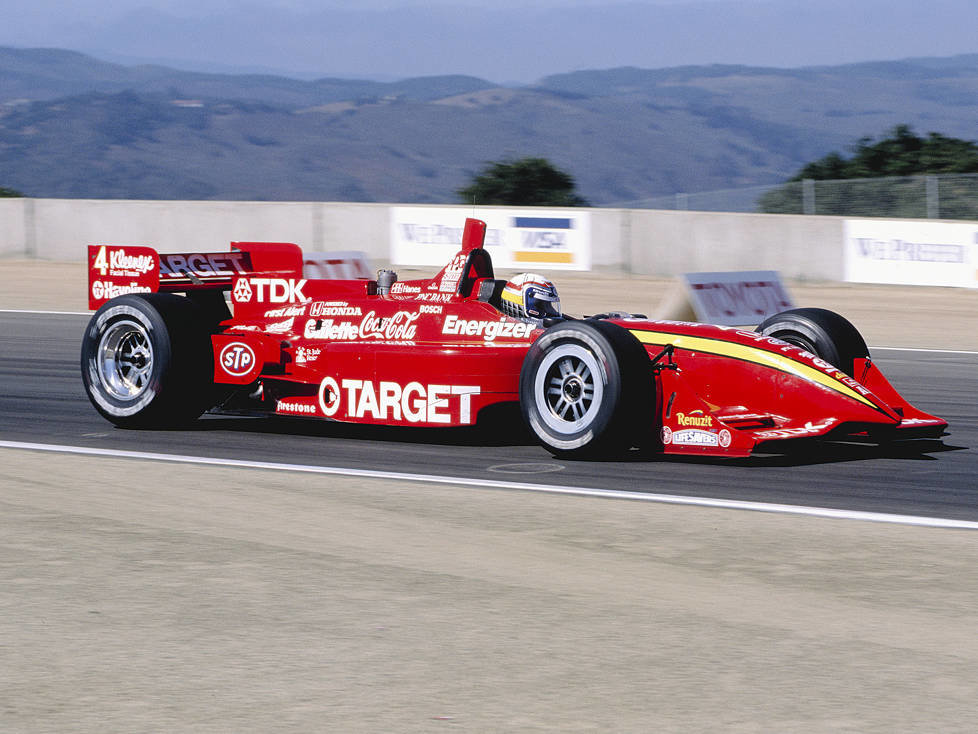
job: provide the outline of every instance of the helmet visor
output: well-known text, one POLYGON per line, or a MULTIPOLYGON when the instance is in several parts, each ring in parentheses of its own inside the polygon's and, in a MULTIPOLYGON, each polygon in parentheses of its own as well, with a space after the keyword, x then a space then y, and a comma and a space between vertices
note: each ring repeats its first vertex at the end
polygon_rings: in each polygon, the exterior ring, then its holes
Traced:
POLYGON ((561 317, 561 310, 559 298, 553 292, 534 287, 528 287, 525 292, 525 305, 528 315, 535 318, 540 318, 561 317))

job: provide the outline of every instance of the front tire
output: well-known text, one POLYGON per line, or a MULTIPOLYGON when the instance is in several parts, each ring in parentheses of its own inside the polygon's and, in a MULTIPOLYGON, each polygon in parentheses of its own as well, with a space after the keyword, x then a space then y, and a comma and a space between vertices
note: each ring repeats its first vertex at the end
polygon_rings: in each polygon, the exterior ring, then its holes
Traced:
POLYGON ((798 308, 773 315, 762 322, 757 328, 757 332, 780 339, 812 353, 843 371, 850 376, 854 376, 854 358, 869 358, 869 351, 861 334, 849 321, 837 313, 822 308, 798 308))
POLYGON ((89 398, 98 412, 115 425, 126 428, 167 428, 190 422, 208 408, 213 397, 213 360, 208 331, 202 327, 199 311, 188 299, 171 294, 131 294, 116 298, 103 305, 92 317, 83 338, 81 353, 81 367, 83 382, 89 398))
POLYGON ((520 378, 520 404, 525 421, 540 443, 557 455, 578 458, 592 458, 625 452, 632 446, 644 442, 644 426, 651 425, 652 376, 646 351, 635 337, 619 326, 601 321, 569 321, 557 324, 543 333, 531 347, 524 361, 520 378))

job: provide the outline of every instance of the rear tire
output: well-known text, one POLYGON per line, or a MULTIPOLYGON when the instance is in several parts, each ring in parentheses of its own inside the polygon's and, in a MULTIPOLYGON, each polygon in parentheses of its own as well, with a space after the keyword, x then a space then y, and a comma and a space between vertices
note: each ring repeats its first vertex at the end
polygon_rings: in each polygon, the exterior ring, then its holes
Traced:
POLYGON ((653 379, 646 350, 633 336, 620 326, 600 321, 569 321, 559 323, 545 331, 531 347, 524 360, 520 378, 520 404, 525 421, 540 443, 557 455, 572 458, 593 458, 622 453, 644 441, 653 421, 652 411, 653 379))
POLYGON ((187 423, 212 406, 215 393, 213 379, 213 354, 208 330, 201 325, 204 320, 198 308, 186 298, 171 294, 127 294, 107 302, 92 317, 84 335, 81 351, 81 371, 86 392, 96 410, 115 425, 126 428, 167 428, 187 423))
POLYGON ((757 332, 780 339, 812 353, 849 375, 854 376, 853 360, 857 358, 869 358, 869 352, 861 333, 846 319, 833 311, 817 308, 800 308, 786 311, 769 317, 756 328, 757 332))

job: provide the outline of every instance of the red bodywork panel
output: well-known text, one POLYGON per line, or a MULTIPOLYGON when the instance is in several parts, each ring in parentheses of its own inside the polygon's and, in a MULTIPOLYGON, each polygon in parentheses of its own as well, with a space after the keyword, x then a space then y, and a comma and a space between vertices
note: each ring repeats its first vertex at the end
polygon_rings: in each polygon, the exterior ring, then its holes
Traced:
POLYGON ((867 359, 855 360, 858 380, 797 346, 747 330, 683 322, 617 321, 641 340, 653 357, 669 346, 676 369, 662 370, 656 383, 662 446, 665 453, 745 456, 767 442, 830 436, 841 439, 899 438, 903 432, 907 435, 940 435, 947 423, 910 406, 888 383, 879 370, 867 359))
MULTIPOLYGON (((89 248, 89 299, 91 309, 124 292, 221 290, 229 293, 233 314, 212 337, 215 382, 240 387, 260 400, 259 409, 275 414, 364 423, 411 426, 470 426, 487 406, 519 402, 520 371, 529 348, 544 329, 504 315, 495 305, 502 282, 494 279, 490 257, 482 247, 486 224, 469 218, 460 250, 434 278, 395 282, 386 292, 372 279, 330 280, 303 278, 303 253, 295 244, 236 242, 229 253, 158 254, 149 247, 94 246, 89 248)), ((643 344, 649 356, 648 379, 654 382, 656 403, 647 425, 664 453, 730 456, 744 456, 775 441, 820 437, 864 439, 941 435, 947 423, 908 404, 868 359, 856 361, 855 378, 793 345, 747 330, 694 323, 610 317, 643 344)))

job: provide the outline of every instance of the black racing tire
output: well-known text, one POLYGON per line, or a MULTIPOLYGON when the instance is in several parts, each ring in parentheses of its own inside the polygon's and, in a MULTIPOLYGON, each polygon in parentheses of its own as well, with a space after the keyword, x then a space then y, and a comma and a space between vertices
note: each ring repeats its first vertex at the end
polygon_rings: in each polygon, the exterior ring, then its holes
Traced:
POLYGON ((86 393, 97 411, 115 425, 125 428, 172 428, 188 423, 214 404, 213 357, 209 334, 199 309, 185 297, 169 294, 125 294, 106 303, 92 316, 83 338, 81 352, 81 370, 86 393))
POLYGON ((779 313, 765 319, 756 329, 758 333, 777 338, 809 351, 849 375, 854 376, 854 358, 869 358, 869 351, 861 334, 849 321, 837 313, 822 308, 798 308, 779 313))
POLYGON ((520 377, 520 404, 524 420, 538 441, 555 455, 570 458, 600 458, 624 453, 633 446, 643 444, 652 430, 654 393, 653 375, 646 350, 636 338, 622 327, 604 321, 565 321, 548 328, 533 344, 524 359, 520 377))

